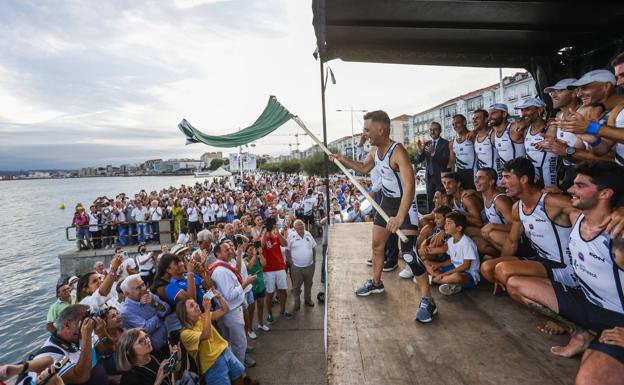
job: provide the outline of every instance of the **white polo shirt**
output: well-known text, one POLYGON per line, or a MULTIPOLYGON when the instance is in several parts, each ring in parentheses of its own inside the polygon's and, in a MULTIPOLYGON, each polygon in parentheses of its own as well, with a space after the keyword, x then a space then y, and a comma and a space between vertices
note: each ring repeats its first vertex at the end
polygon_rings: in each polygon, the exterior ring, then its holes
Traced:
POLYGON ((313 255, 313 251, 316 246, 316 242, 311 234, 307 231, 304 232, 304 236, 302 237, 295 231, 291 231, 288 236, 288 244, 287 248, 290 252, 293 264, 297 267, 306 267, 312 265, 314 262, 313 255))

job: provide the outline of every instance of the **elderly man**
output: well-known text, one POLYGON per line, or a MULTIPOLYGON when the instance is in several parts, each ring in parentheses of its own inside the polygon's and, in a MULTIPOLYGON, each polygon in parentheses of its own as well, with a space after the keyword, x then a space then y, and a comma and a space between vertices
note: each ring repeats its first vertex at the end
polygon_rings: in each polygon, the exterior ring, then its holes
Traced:
POLYGON ((108 377, 103 364, 94 360, 93 335, 94 331, 100 338, 104 338, 104 321, 98 318, 84 318, 90 307, 83 305, 71 305, 62 311, 55 325, 57 331, 51 334, 42 347, 33 355, 33 359, 51 357, 55 362, 65 356, 69 359, 68 364, 62 368, 59 374, 65 383, 77 384, 108 385, 108 377), (96 323, 102 325, 96 328, 96 323))
POLYGON ((213 233, 209 230, 206 229, 201 231, 197 234, 199 248, 193 252, 192 257, 198 261, 203 263, 206 267, 216 261, 216 258, 212 252, 213 248, 213 233))
POLYGON ((315 306, 311 298, 311 292, 313 279, 315 268, 315 251, 316 243, 310 232, 306 231, 304 223, 300 220, 294 221, 294 232, 289 233, 288 240, 289 260, 291 267, 292 291, 294 298, 294 311, 300 311, 300 297, 302 283, 304 287, 304 297, 305 305, 311 307, 315 306))
MULTIPOLYGON (((214 251, 217 261, 210 265, 209 270, 212 280, 223 297, 228 304, 230 311, 218 320, 219 329, 223 337, 230 343, 233 354, 243 363, 248 367, 254 366, 255 363, 251 357, 246 356, 247 342, 244 324, 243 304, 245 299, 244 291, 244 287, 252 284, 255 279, 255 275, 250 275, 244 282, 238 270, 230 264, 232 257, 232 246, 228 241, 218 243, 215 247, 214 251)), ((238 250, 237 253, 243 252, 238 250)))
POLYGON ((51 333, 56 332, 56 328, 54 324, 57 320, 61 312, 66 308, 73 304, 74 300, 71 296, 72 288, 67 282, 62 282, 56 286, 56 293, 57 301, 53 304, 50 307, 47 314, 46 325, 47 330, 51 333))
POLYGON ((140 328, 145 330, 149 335, 154 349, 166 354, 167 344, 167 332, 166 325, 163 319, 167 314, 169 309, 169 305, 161 300, 158 296, 148 291, 146 285, 139 274, 134 274, 129 276, 122 282, 120 286, 126 298, 122 304, 119 312, 122 316, 125 329, 134 328, 140 328))

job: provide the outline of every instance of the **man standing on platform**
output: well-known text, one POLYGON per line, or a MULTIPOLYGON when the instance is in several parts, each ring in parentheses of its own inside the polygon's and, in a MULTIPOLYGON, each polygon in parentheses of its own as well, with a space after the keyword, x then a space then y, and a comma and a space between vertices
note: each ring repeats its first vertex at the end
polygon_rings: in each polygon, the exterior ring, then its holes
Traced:
POLYGON ((432 122, 429 131, 432 140, 428 141, 423 145, 419 143, 418 147, 419 151, 419 155, 415 160, 415 164, 419 164, 426 160, 426 184, 428 212, 434 209, 433 200, 433 196, 436 190, 442 188, 441 176, 441 172, 445 170, 448 164, 450 155, 449 148, 449 142, 445 139, 441 137, 441 125, 437 122, 432 122))
MULTIPOLYGON (((356 290, 356 295, 363 296, 384 292, 384 287, 381 277, 384 261, 384 253, 386 242, 391 234, 401 229, 408 238, 408 242, 402 242, 402 250, 413 250, 417 235, 417 224, 412 224, 408 213, 412 205, 415 189, 414 175, 406 149, 400 144, 392 141, 389 136, 390 132, 390 118, 384 111, 375 111, 370 113, 364 123, 364 129, 372 146, 376 146, 376 150, 371 152, 363 162, 358 162, 337 154, 330 156, 331 160, 337 159, 350 168, 362 174, 370 173, 374 168, 378 168, 381 174, 381 187, 382 198, 380 206, 389 216, 389 221, 384 220, 379 213, 375 214, 372 240, 373 262, 373 277, 367 280, 361 287, 356 290)), ((423 295, 416 317, 418 320, 422 308, 426 310, 428 314, 424 322, 430 322, 436 311, 433 301, 428 294, 429 289, 428 278, 423 269, 416 278, 423 295)), ((448 150, 448 141, 445 146, 448 150)))

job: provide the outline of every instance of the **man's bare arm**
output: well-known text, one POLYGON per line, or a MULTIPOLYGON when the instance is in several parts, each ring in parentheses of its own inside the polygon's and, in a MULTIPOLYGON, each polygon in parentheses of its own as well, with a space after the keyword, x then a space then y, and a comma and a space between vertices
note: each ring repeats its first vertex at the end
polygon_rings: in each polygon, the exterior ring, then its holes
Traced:
POLYGON ((341 155, 339 154, 333 154, 330 158, 331 162, 335 158, 348 168, 352 169, 359 173, 363 174, 367 174, 375 167, 375 162, 373 157, 376 152, 371 150, 363 162, 359 162, 341 155))
POLYGON ((518 213, 518 203, 516 202, 512 207, 512 219, 510 232, 508 237, 505 242, 502 246, 500 256, 513 256, 517 253, 519 239, 523 230, 518 213))

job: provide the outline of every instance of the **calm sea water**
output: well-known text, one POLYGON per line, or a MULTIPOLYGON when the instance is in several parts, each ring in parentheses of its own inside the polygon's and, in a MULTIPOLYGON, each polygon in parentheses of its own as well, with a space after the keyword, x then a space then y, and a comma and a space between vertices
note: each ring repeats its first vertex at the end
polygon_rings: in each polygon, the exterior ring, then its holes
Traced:
POLYGON ((133 195, 143 189, 150 191, 167 187, 193 184, 199 180, 189 176, 174 177, 125 177, 16 181, 0 181, 0 236, 2 241, 0 245, 0 347, 0 365, 22 360, 31 352, 38 348, 46 336, 45 321, 48 308, 55 300, 55 286, 60 276, 58 253, 75 248, 75 243, 66 241, 64 229, 71 224, 75 203, 80 202, 88 206, 98 195, 112 197, 121 192, 133 195), (65 204, 66 210, 58 209, 61 203, 65 204))

